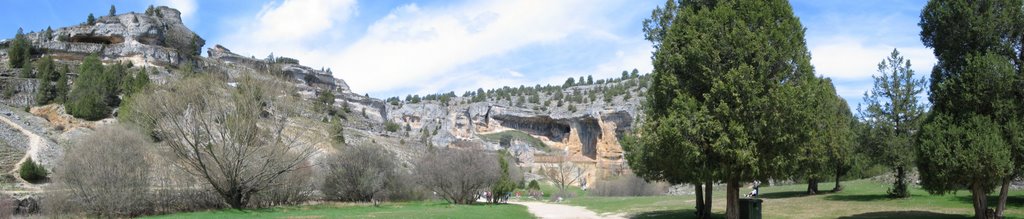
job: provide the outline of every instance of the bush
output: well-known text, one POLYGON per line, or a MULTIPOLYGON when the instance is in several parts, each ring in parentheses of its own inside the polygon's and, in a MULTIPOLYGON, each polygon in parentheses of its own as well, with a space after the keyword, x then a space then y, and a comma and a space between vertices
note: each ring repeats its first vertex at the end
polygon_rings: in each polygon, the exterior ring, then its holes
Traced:
POLYGON ((515 190, 516 183, 513 179, 510 172, 510 166, 514 168, 514 164, 506 160, 504 154, 498 154, 498 162, 500 169, 498 182, 491 186, 491 192, 492 196, 490 201, 496 204, 508 198, 508 194, 515 190))
POLYGON ((647 182, 640 178, 633 175, 625 175, 616 179, 604 181, 597 184, 587 193, 596 196, 646 196, 661 195, 666 193, 669 186, 665 183, 658 182, 652 183, 647 182))
POLYGON ((400 125, 394 122, 390 121, 385 121, 384 126, 385 124, 385 130, 389 132, 396 132, 399 130, 400 126, 400 125))
POLYGON ((68 95, 67 107, 68 113, 78 118, 89 120, 97 120, 105 118, 110 114, 110 106, 119 104, 117 93, 124 69, 116 65, 110 67, 114 70, 106 70, 96 55, 90 55, 80 64, 79 76, 75 81, 75 85, 68 95))
POLYGON ((12 97, 16 94, 16 91, 14 86, 6 86, 3 88, 3 92, 2 95, 4 99, 8 99, 12 97))
POLYGON ((15 207, 15 200, 11 197, 7 195, 3 194, 0 194, 0 218, 13 218, 13 215, 15 207))
POLYGON ((527 188, 527 190, 534 190, 539 191, 541 189, 539 184, 537 180, 531 180, 528 185, 527 188))
POLYGON ((69 148, 55 179, 57 186, 56 191, 67 191, 68 196, 62 210, 68 213, 80 213, 102 217, 133 217, 149 212, 150 188, 149 180, 150 164, 147 157, 151 157, 150 144, 146 136, 134 130, 115 125, 98 129, 95 133, 91 134, 69 148))
POLYGON ((347 147, 339 154, 332 157, 327 161, 327 174, 322 187, 322 191, 327 199, 334 200, 367 202, 372 201, 376 203, 385 197, 388 193, 394 189, 393 185, 398 178, 397 155, 381 147, 361 145, 347 147))
POLYGON ((46 169, 42 165, 35 162, 33 160, 30 156, 20 167, 19 171, 19 175, 22 179, 31 183, 39 183, 43 182, 47 179, 48 173, 46 169))
POLYGON ((452 204, 471 204, 475 202, 477 194, 497 182, 499 178, 500 168, 494 155, 483 151, 475 150, 445 149, 447 150, 437 150, 425 155, 417 162, 416 169, 420 183, 424 186, 433 191, 442 198, 452 204))
POLYGON ((295 170, 285 173, 274 182, 271 183, 277 185, 265 191, 256 194, 251 202, 252 207, 263 208, 281 205, 295 205, 303 203, 310 200, 315 187, 312 179, 313 167, 307 163, 305 163, 295 170))
POLYGON ((8 53, 8 63, 11 68, 23 68, 25 64, 31 56, 31 44, 21 31, 20 27, 16 34, 14 42, 13 40, 7 49, 8 53))

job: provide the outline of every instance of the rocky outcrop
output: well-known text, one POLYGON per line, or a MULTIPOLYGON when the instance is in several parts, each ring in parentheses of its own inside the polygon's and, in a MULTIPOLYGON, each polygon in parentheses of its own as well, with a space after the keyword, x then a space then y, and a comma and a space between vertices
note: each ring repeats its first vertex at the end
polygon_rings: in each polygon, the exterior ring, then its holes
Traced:
POLYGON ((93 25, 87 24, 56 29, 51 34, 46 31, 26 34, 34 48, 58 58, 71 59, 77 59, 90 54, 98 54, 107 59, 129 61, 136 65, 176 66, 189 58, 199 54, 199 50, 206 43, 203 39, 194 33, 183 24, 178 10, 162 6, 156 8, 156 12, 152 15, 133 13, 99 17, 93 25))
POLYGON ((208 58, 230 64, 241 65, 252 69, 267 70, 280 73, 299 85, 300 90, 304 90, 310 92, 326 90, 338 93, 351 93, 350 88, 344 80, 333 77, 331 72, 324 70, 319 70, 296 63, 278 62, 275 60, 257 59, 251 56, 247 57, 236 54, 225 47, 220 45, 216 45, 207 50, 208 58))
POLYGON ((34 79, 30 79, 9 77, 0 77, 0 104, 20 108, 30 106, 35 103, 35 92, 38 81, 34 79))

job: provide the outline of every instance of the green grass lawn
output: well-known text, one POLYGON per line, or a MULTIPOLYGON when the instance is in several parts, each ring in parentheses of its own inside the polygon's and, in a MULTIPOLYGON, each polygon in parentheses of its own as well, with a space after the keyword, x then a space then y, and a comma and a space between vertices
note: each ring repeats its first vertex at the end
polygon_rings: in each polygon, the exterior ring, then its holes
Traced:
MULTIPOLYGON (((965 191, 944 195, 931 195, 918 188, 911 188, 912 197, 905 199, 888 199, 885 194, 889 185, 866 180, 843 182, 845 190, 839 193, 823 192, 819 195, 805 196, 806 184, 766 187, 762 187, 763 211, 764 218, 967 218, 973 214, 970 193, 965 191)), ((517 205, 452 205, 437 201, 390 203, 375 208, 367 204, 335 203, 304 206, 295 206, 243 211, 231 210, 208 211, 156 216, 150 218, 534 218, 525 207, 517 205)), ((599 213, 623 213, 633 218, 693 218, 694 195, 631 197, 603 197, 587 196, 581 189, 573 187, 571 191, 577 193, 578 197, 566 200, 563 204, 582 206, 599 213)), ((1024 218, 1024 191, 1017 190, 1010 193, 1006 215, 1010 218, 1024 218)), ((716 187, 714 195, 713 211, 720 218, 725 210, 724 187, 716 187)), ((546 195, 558 190, 549 184, 541 183, 546 195)), ((833 183, 823 183, 818 186, 824 190, 831 190, 833 183)), ((996 196, 992 196, 990 202, 994 208, 996 196)), ((740 193, 748 193, 749 189, 744 188, 740 193)))
POLYGON ((242 211, 234 210, 223 210, 183 213, 155 216, 147 218, 281 218, 534 218, 524 206, 507 204, 497 205, 450 205, 444 202, 428 201, 425 202, 386 203, 377 208, 367 204, 337 203, 302 206, 278 207, 274 208, 242 211))
MULTIPOLYGON (((806 184, 769 187, 762 187, 763 211, 764 218, 965 218, 974 215, 969 191, 960 191, 955 194, 939 195, 931 195, 918 188, 911 188, 912 197, 905 199, 888 199, 885 194, 888 185, 866 180, 843 182, 844 191, 837 193, 824 193, 811 196, 804 195, 806 184)), ((625 213, 635 218, 693 218, 694 195, 678 196, 618 197, 582 197, 567 201, 566 204, 582 206, 599 213, 625 213)), ((1018 190, 1010 193, 1005 214, 1010 218, 1024 218, 1024 191, 1018 190)), ((724 214, 725 206, 724 187, 718 187, 714 194, 713 209, 715 214, 724 214)), ((831 190, 833 183, 823 183, 818 186, 824 190, 831 190)), ((992 196, 990 202, 993 209, 996 197, 992 196)), ((750 189, 741 189, 741 193, 746 194, 750 189)))

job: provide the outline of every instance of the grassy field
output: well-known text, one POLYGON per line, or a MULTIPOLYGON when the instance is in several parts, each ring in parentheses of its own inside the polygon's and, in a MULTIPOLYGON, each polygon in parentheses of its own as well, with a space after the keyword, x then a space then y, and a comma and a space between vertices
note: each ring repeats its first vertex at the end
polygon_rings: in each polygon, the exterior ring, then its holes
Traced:
MULTIPOLYGON (((973 214, 969 192, 965 191, 944 195, 930 195, 918 188, 911 188, 912 197, 907 199, 888 199, 885 194, 888 185, 866 180, 843 182, 845 190, 839 193, 826 192, 811 196, 804 195, 806 184, 766 187, 762 187, 763 211, 764 218, 967 218, 973 214)), ((444 202, 430 201, 424 202, 390 203, 375 207, 365 204, 337 203, 243 211, 227 210, 185 213, 152 217, 150 218, 534 218, 525 207, 517 205, 450 205, 444 202)), ((563 204, 582 206, 599 213, 623 213, 633 218, 693 218, 693 196, 603 197, 586 196, 580 188, 571 188, 579 197, 566 200, 563 204)), ((1024 218, 1024 190, 1011 191, 1006 212, 1008 218, 1024 218)), ((714 196, 714 211, 720 219, 725 210, 724 187, 717 187, 714 196)), ((547 194, 553 194, 556 190, 551 184, 542 184, 542 190, 547 194)), ((818 186, 824 190, 831 189, 833 183, 823 183, 818 186)), ((750 189, 741 189, 741 193, 747 193, 750 189)), ((989 202, 994 204, 996 196, 989 202)))
POLYGON ((236 210, 224 210, 184 213, 147 217, 151 218, 215 218, 219 219, 226 218, 534 218, 523 205, 450 205, 444 202, 407 202, 405 203, 387 203, 377 207, 367 204, 335 203, 306 206, 286 207, 281 207, 266 209, 240 211, 236 210))
MULTIPOLYGON (((837 193, 824 193, 811 196, 803 195, 807 184, 801 184, 771 187, 762 187, 763 212, 764 218, 963 218, 973 216, 973 211, 969 192, 965 191, 944 195, 931 195, 918 188, 911 188, 912 197, 907 199, 888 199, 885 194, 888 185, 866 180, 843 182, 844 191, 837 193)), ((619 197, 586 197, 569 200, 566 204, 581 206, 600 213, 612 212, 628 214, 635 218, 693 218, 693 195, 681 196, 619 197)), ((1010 193, 1006 214, 1010 218, 1024 218, 1024 191, 1018 190, 1010 193)), ((724 214, 724 188, 715 188, 713 208, 715 214, 724 214)), ((832 183, 823 183, 818 186, 824 190, 832 189, 832 183)), ((741 189, 741 193, 747 193, 750 189, 741 189)), ((995 195, 989 203, 995 203, 995 195)))

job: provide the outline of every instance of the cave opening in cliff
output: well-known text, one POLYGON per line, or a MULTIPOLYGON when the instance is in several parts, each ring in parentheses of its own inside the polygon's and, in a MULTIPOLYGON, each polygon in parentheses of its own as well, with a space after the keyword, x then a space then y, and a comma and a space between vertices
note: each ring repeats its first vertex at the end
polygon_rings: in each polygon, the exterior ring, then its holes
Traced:
POLYGON ((103 44, 107 45, 114 44, 119 44, 124 42, 124 37, 116 35, 108 36, 81 35, 77 35, 70 38, 70 42, 83 43, 103 44))
POLYGON ((493 119, 500 121, 501 125, 510 128, 522 131, 532 135, 548 137, 547 138, 552 141, 559 142, 568 136, 571 130, 570 126, 555 120, 548 117, 526 117, 504 116, 495 116, 493 119))

